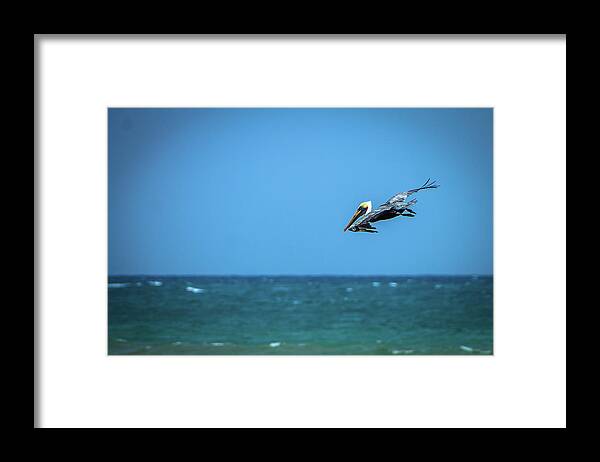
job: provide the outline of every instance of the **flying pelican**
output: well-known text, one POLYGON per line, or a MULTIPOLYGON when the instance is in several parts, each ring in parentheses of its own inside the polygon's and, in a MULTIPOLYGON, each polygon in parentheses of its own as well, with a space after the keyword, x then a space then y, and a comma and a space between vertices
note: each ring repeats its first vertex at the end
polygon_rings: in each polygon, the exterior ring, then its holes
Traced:
POLYGON ((348 230, 352 232, 364 232, 377 233, 376 228, 372 226, 372 223, 393 218, 398 216, 413 217, 417 214, 410 207, 417 202, 416 198, 406 202, 406 199, 411 195, 421 190, 437 188, 438 186, 435 181, 431 182, 429 178, 421 187, 402 192, 393 196, 387 201, 376 209, 372 211, 372 202, 368 201, 360 203, 356 211, 344 229, 344 232, 348 230))

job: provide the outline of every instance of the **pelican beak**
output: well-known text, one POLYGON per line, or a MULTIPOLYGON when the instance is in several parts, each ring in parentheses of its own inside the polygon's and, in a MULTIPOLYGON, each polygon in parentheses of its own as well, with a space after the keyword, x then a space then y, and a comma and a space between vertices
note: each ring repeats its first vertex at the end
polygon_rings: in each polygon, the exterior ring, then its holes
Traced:
POLYGON ((359 207, 344 229, 344 232, 346 232, 356 220, 366 212, 366 209, 359 207))

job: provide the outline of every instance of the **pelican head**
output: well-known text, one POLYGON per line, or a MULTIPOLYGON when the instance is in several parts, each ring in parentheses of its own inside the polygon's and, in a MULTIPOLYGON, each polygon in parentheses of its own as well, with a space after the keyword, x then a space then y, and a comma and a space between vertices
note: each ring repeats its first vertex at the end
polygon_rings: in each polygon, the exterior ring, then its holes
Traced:
POLYGON ((372 202, 370 201, 366 201, 359 204, 358 208, 344 229, 344 232, 347 231, 358 218, 368 213, 372 210, 372 202))

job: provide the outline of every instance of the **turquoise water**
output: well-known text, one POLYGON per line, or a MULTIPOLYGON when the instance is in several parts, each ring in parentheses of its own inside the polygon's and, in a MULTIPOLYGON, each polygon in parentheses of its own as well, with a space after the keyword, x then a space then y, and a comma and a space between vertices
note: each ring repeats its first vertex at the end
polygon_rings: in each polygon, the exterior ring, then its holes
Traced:
POLYGON ((122 276, 108 278, 108 354, 115 355, 257 355, 269 354, 298 355, 489 355, 493 353, 493 277, 377 277, 200 277, 122 276))

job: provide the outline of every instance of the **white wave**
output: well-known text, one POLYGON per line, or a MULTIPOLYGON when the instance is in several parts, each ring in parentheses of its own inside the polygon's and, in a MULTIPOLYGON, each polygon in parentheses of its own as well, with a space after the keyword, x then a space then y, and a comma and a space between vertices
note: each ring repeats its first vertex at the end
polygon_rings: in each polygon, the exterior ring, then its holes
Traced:
POLYGON ((149 285, 158 287, 163 285, 164 284, 160 281, 147 281, 148 286, 149 285))
POLYGON ((410 354, 414 352, 414 350, 410 349, 405 349, 401 350, 394 350, 393 349, 392 354, 410 354))
POLYGON ((175 341, 177 342, 173 342, 172 345, 180 345, 183 343, 180 341, 175 341))
POLYGON ((281 342, 272 342, 268 344, 270 345, 268 346, 273 347, 277 347, 281 345, 281 342))
POLYGON ((212 342, 211 345, 216 346, 224 346, 224 343, 218 342, 212 342))
POLYGON ((467 352, 473 352, 476 351, 472 348, 467 346, 462 345, 461 344, 460 349, 467 352))
POLYGON ((399 285, 395 282, 389 282, 388 286, 389 285, 391 287, 396 287, 399 285))
POLYGON ((124 343, 128 342, 127 341, 127 340, 122 338, 118 338, 114 340, 117 342, 124 343))
POLYGON ((205 290, 201 288, 196 288, 191 286, 187 286, 185 290, 194 293, 203 293, 205 290))
POLYGON ((372 281, 372 286, 375 287, 379 287, 381 285, 380 282, 374 281, 373 283, 372 281))
POLYGON ((131 284, 129 283, 108 283, 108 287, 111 288, 122 288, 127 287, 131 284))

